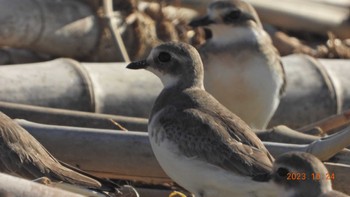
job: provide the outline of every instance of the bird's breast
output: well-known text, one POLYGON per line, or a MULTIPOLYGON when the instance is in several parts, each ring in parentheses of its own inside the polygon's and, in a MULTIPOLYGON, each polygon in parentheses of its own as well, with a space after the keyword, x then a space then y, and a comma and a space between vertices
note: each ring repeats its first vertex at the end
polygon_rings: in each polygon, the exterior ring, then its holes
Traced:
POLYGON ((261 128, 265 127, 270 117, 271 117, 279 102, 279 90, 282 85, 283 81, 271 67, 262 55, 242 51, 240 54, 233 55, 229 52, 225 53, 207 55, 209 56, 204 60, 205 68, 204 85, 207 91, 213 95, 216 99, 230 110, 241 118, 251 126, 262 129, 261 128))

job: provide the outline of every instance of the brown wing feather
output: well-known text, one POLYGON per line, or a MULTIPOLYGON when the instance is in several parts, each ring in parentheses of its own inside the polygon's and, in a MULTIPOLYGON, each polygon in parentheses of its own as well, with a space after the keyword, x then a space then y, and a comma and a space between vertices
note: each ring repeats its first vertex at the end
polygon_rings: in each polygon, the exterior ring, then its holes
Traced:
POLYGON ((45 176, 55 181, 63 181, 69 183, 96 188, 102 187, 99 182, 64 167, 33 137, 25 130, 4 114, 0 112, 0 171, 5 173, 14 174, 29 179, 33 179, 45 176))
POLYGON ((167 137, 177 143, 182 153, 189 157, 196 157, 224 169, 243 175, 252 177, 262 175, 266 175, 270 173, 272 166, 272 160, 269 154, 259 139, 250 131, 244 129, 239 131, 235 129, 241 129, 239 124, 233 123, 218 116, 213 116, 212 114, 193 108, 192 109, 178 110, 174 107, 167 107, 159 121, 163 128, 167 137), (176 115, 176 119, 172 118, 176 115))

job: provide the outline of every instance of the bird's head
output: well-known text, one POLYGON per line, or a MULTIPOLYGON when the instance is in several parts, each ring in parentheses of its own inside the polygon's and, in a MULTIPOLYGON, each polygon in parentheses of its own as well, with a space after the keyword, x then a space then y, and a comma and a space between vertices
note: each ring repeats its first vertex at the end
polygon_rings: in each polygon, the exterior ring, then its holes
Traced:
POLYGON ((199 54, 195 48, 188 44, 182 43, 169 42, 160 45, 152 49, 147 59, 135 62, 130 63, 126 68, 133 69, 145 69, 153 73, 160 78, 165 88, 171 87, 175 85, 179 87, 185 88, 192 87, 196 86, 197 87, 203 88, 203 76, 204 74, 202 62, 199 54))
POLYGON ((221 24, 225 25, 242 26, 252 25, 253 24, 261 26, 261 24, 257 14, 254 8, 249 4, 243 1, 239 0, 221 0, 219 1, 215 1, 209 4, 206 15, 202 17, 193 20, 188 24, 193 27, 204 26, 209 26, 213 24, 217 24, 217 25, 221 24))
POLYGON ((328 171, 324 165, 319 159, 312 155, 308 153, 300 152, 289 152, 280 156, 275 160, 272 173, 272 178, 273 182, 287 191, 291 191, 296 192, 303 196, 304 192, 306 192, 313 196, 312 193, 315 193, 314 197, 321 193, 332 190, 331 183, 328 171))

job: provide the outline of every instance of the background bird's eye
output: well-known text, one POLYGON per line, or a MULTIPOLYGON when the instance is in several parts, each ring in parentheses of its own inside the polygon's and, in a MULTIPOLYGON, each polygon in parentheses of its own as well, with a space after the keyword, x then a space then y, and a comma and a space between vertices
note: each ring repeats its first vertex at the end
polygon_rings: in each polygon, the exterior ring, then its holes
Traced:
POLYGON ((278 169, 276 172, 278 176, 283 177, 287 177, 287 176, 289 172, 289 170, 285 168, 281 168, 283 167, 279 168, 278 169))
POLYGON ((158 56, 159 61, 162 62, 169 62, 171 59, 171 55, 169 53, 165 52, 160 52, 158 56))
POLYGON ((224 21, 227 22, 232 22, 239 18, 241 14, 241 11, 239 10, 234 10, 230 11, 226 16, 225 14, 224 21))

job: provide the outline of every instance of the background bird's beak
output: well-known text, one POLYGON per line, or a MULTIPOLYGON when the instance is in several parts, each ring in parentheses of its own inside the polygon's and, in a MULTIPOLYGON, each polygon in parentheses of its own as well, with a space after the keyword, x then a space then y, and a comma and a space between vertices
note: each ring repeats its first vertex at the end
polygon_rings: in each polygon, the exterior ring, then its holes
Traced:
POLYGON ((147 67, 149 65, 146 60, 142 60, 140 61, 132 62, 129 64, 128 64, 126 68, 131 69, 143 69, 147 67))
POLYGON ((210 24, 214 23, 214 21, 210 19, 208 15, 206 15, 206 16, 192 20, 189 24, 189 26, 195 27, 202 26, 206 26, 210 24))

